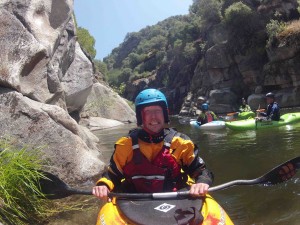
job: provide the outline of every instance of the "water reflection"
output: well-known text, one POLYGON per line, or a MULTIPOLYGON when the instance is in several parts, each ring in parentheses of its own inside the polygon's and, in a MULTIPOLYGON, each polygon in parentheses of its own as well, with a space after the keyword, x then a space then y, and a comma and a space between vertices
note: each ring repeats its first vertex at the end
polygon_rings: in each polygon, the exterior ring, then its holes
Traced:
MULTIPOLYGON (((215 185, 229 181, 239 179, 251 179, 256 178, 264 174, 283 162, 300 155, 300 124, 294 124, 281 127, 276 127, 264 130, 234 131, 228 129, 217 131, 207 132, 187 126, 180 125, 178 130, 188 134, 195 143, 199 146, 201 155, 215 175, 215 185)), ((272 224, 290 224, 294 225, 299 224, 300 206, 300 180, 299 171, 295 178, 285 183, 270 187, 258 186, 239 186, 216 192, 212 194, 221 205, 225 208, 235 224, 263 224, 267 225, 272 224)), ((171 121, 176 125, 176 120, 171 121)))

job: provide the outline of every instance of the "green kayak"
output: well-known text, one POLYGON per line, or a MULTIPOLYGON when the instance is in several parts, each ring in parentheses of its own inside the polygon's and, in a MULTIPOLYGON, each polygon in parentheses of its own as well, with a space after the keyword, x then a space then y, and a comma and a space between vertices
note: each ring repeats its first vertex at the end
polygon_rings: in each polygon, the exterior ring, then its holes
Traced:
POLYGON ((239 120, 243 120, 251 118, 254 118, 255 117, 255 113, 251 111, 249 112, 244 112, 238 113, 237 119, 239 120))
POLYGON ((300 113, 288 113, 281 116, 279 121, 255 121, 255 119, 250 119, 242 120, 227 122, 225 124, 227 127, 233 130, 251 130, 267 128, 272 127, 276 127, 285 125, 293 123, 300 121, 300 113))

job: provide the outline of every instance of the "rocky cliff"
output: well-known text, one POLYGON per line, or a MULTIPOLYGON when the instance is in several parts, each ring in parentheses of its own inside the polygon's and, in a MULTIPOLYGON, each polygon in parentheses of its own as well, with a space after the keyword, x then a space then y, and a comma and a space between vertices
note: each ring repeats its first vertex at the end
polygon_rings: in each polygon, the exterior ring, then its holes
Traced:
MULTIPOLYGON (((83 124, 88 127, 90 123, 89 119, 96 117, 118 120, 122 122, 135 122, 134 112, 123 99, 106 86, 97 82, 94 76, 94 70, 92 62, 82 50, 76 39, 76 29, 74 25, 72 0, 30 0, 26 1, 10 0, 1 0, 0 5, 0 116, 0 137, 9 138, 14 141, 17 146, 27 145, 29 149, 41 147, 45 160, 49 166, 48 170, 58 175, 67 182, 76 182, 88 179, 99 174, 104 168, 104 164, 101 160, 101 147, 99 147, 97 138, 85 127, 78 124, 83 124), (84 123, 80 122, 84 116, 84 123), (122 115, 117 114, 122 110, 122 115)), ((102 128, 99 124, 95 127, 102 128)))
POLYGON ((276 93, 276 99, 282 107, 292 107, 300 105, 299 94, 299 61, 300 53, 299 48, 300 28, 299 14, 298 9, 299 5, 297 0, 268 0, 264 1, 232 0, 228 1, 206 0, 195 0, 188 15, 180 17, 169 18, 151 27, 144 28, 139 32, 133 33, 117 48, 113 52, 106 60, 110 68, 131 71, 130 77, 126 84, 125 97, 132 100, 140 90, 149 87, 159 88, 167 94, 171 113, 185 115, 194 115, 198 107, 197 99, 202 97, 209 101, 210 109, 218 113, 232 112, 238 109, 242 97, 247 98, 249 103, 253 110, 266 106, 264 95, 268 92, 272 91, 276 93), (281 23, 285 24, 283 29, 279 30, 281 23))

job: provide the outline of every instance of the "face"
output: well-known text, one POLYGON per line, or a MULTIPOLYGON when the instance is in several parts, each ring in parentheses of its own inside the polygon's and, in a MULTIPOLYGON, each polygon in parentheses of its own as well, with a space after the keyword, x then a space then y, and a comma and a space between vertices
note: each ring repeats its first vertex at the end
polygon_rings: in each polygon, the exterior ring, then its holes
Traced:
POLYGON ((163 129, 164 125, 164 119, 163 110, 161 106, 148 106, 144 108, 143 107, 142 114, 143 126, 154 133, 158 133, 163 129))
POLYGON ((274 99, 269 97, 266 98, 267 104, 269 104, 273 103, 274 99))

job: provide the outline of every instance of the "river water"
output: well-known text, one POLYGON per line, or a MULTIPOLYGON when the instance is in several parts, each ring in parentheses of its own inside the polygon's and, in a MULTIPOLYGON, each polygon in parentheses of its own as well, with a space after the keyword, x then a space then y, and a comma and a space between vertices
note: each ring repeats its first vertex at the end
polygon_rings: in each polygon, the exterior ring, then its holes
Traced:
MULTIPOLYGON (((210 132, 204 132, 192 127, 188 124, 179 124, 177 117, 171 117, 171 126, 177 127, 177 130, 186 134, 200 147, 200 155, 206 163, 208 168, 214 173, 215 177, 214 185, 237 179, 254 179, 266 173, 276 166, 294 157, 300 156, 300 123, 281 127, 255 131, 234 131, 227 129, 210 132)), ((215 192, 211 194, 217 201, 227 212, 235 224, 242 225, 300 225, 300 170, 296 176, 287 182, 278 185, 266 187, 258 185, 250 186, 238 186, 215 192)), ((95 224, 95 222, 100 205, 100 201, 93 199, 90 204, 95 206, 88 210, 80 212, 74 212, 62 215, 50 224, 52 225, 82 225, 95 224)), ((95 132, 103 146, 103 154, 107 163, 113 149, 113 144, 121 135, 126 135, 130 127, 128 125, 115 128, 95 132)))

